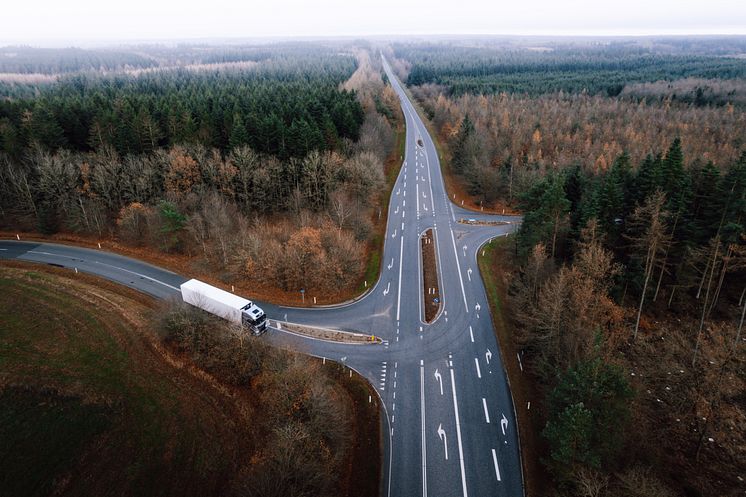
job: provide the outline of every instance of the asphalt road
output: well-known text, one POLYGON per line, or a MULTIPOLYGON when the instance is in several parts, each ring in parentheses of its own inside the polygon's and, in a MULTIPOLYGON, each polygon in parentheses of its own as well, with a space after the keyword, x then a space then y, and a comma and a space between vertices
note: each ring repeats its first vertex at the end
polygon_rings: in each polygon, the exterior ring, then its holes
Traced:
MULTIPOLYGON (((494 237, 507 235, 516 225, 489 226, 461 224, 460 219, 516 221, 512 218, 473 213, 452 204, 447 197, 435 145, 395 76, 384 60, 386 72, 400 98, 406 121, 407 135, 403 165, 391 197, 381 277, 368 294, 351 304, 320 308, 292 308, 257 302, 267 313, 273 328, 262 338, 277 345, 343 363, 366 377, 379 392, 384 408, 384 459, 381 495, 402 497, 427 496, 523 496, 523 486, 519 442, 512 400, 476 259, 481 246, 494 237), (424 324, 421 260, 418 237, 428 229, 434 228, 442 303, 441 312, 431 324, 424 324), (281 329, 278 320, 366 332, 384 338, 382 345, 348 345, 304 338, 281 329)), ((136 260, 103 251, 53 244, 0 240, 0 258, 11 258, 56 265, 92 273, 160 298, 179 298, 179 285, 188 278, 136 260)))

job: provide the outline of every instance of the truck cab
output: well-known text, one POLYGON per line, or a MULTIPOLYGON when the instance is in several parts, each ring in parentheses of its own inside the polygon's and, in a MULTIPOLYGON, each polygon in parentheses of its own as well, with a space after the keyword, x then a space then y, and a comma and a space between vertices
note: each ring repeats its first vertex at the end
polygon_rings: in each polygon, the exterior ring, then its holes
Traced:
POLYGON ((254 335, 260 335, 265 332, 268 325, 265 312, 252 302, 251 302, 242 308, 242 324, 250 328, 254 335))

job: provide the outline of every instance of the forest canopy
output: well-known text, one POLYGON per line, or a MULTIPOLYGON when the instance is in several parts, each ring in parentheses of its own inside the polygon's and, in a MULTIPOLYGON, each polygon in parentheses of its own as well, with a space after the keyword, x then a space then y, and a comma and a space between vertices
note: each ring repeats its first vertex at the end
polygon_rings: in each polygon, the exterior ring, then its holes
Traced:
MULTIPOLYGON (((356 60, 350 55, 341 55, 327 48, 285 48, 254 67, 226 70, 196 71, 177 69, 132 74, 120 73, 112 75, 82 73, 61 77, 56 83, 38 85, 30 98, 27 85, 6 85, 0 91, 0 149, 18 159, 33 142, 53 151, 62 148, 78 151, 90 151, 112 146, 121 155, 149 153, 158 148, 181 144, 198 144, 225 150, 246 144, 258 152, 272 154, 281 158, 302 157, 312 150, 334 150, 342 139, 357 140, 363 120, 363 111, 353 92, 337 89, 356 69, 356 60)), ((210 61, 260 59, 262 55, 249 50, 214 53, 205 59, 210 61)))
MULTIPOLYGON (((412 62, 406 83, 414 86, 429 83, 435 83, 445 86, 450 94, 526 93, 533 95, 563 91, 618 96, 626 84, 664 80, 668 81, 690 77, 713 79, 733 79, 746 77, 746 60, 710 48, 706 42, 701 49, 692 48, 691 42, 668 40, 664 43, 645 43, 619 40, 578 43, 563 42, 541 43, 538 39, 536 44, 506 45, 495 43, 480 45, 460 45, 399 43, 394 45, 395 56, 412 62)), ((745 51, 744 43, 738 39, 730 44, 735 54, 745 51)))

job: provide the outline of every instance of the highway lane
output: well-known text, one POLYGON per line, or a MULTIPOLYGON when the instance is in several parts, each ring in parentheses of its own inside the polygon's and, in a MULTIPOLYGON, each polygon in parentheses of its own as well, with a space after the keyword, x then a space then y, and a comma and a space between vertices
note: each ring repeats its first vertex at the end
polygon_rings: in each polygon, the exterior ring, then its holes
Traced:
MULTIPOLYGON (((421 356, 424 360, 423 375, 430 386, 426 388, 423 438, 425 467, 421 495, 522 495, 522 479, 518 439, 512 402, 487 306, 485 290, 477 272, 476 255, 479 248, 489 238, 510 232, 515 226, 476 226, 456 223, 461 218, 510 221, 515 219, 470 212, 453 205, 447 197, 434 144, 405 93, 389 70, 389 77, 400 96, 408 125, 424 146, 415 148, 415 173, 421 187, 417 232, 434 226, 440 265, 444 310, 433 324, 425 327, 421 356)), ((394 462, 398 453, 394 449, 394 462)))
MULTIPOLYGON (((348 304, 313 309, 287 307, 258 302, 266 310, 274 328, 262 338, 278 346, 341 362, 361 373, 376 388, 384 404, 384 437, 386 458, 382 480, 382 496, 518 496, 523 494, 518 436, 511 397, 489 313, 484 286, 478 274, 476 255, 481 245, 489 239, 510 233, 516 225, 486 226, 457 223, 460 218, 512 221, 516 219, 475 213, 453 205, 447 197, 434 144, 403 89, 384 61, 390 81, 399 95, 406 122, 407 135, 402 167, 391 196, 380 278, 363 298, 348 304), (434 228, 443 309, 432 324, 423 324, 422 279, 419 237, 427 228, 434 228), (347 345, 309 339, 278 330, 277 320, 367 332, 385 338, 384 345, 347 345)), ((99 275, 160 298, 178 298, 178 286, 187 278, 133 259, 101 251, 61 245, 0 240, 0 257, 54 264, 99 275)))

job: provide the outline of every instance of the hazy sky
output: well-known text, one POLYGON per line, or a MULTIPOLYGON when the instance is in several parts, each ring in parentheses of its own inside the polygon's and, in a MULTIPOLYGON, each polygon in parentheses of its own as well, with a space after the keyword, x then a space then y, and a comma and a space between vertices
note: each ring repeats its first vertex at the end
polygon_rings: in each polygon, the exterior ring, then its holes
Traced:
POLYGON ((636 34, 746 34, 746 0, 493 0, 383 0, 360 2, 352 0, 208 0, 2 0, 0 7, 0 44, 14 43, 47 44, 56 42, 79 43, 107 40, 152 40, 194 38, 281 36, 318 36, 394 34, 579 34, 605 35, 636 34))

